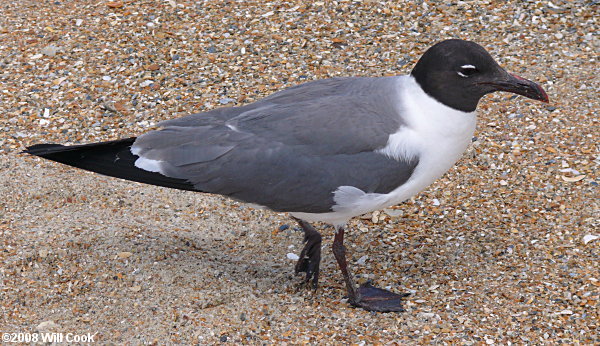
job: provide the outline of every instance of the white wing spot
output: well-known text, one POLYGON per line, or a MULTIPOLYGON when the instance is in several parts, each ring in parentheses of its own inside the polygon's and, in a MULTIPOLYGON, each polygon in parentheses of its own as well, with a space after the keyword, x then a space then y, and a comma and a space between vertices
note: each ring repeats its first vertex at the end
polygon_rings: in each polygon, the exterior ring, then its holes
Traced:
POLYGON ((240 132, 238 128, 235 126, 231 124, 227 123, 226 122, 226 126, 230 129, 236 132, 240 132))
POLYGON ((462 65, 461 68, 466 69, 475 69, 477 68, 473 65, 468 64, 466 65, 462 65))
POLYGON ((135 161, 134 165, 138 168, 151 172, 155 172, 162 173, 161 170, 161 161, 148 159, 141 157, 140 157, 135 161))

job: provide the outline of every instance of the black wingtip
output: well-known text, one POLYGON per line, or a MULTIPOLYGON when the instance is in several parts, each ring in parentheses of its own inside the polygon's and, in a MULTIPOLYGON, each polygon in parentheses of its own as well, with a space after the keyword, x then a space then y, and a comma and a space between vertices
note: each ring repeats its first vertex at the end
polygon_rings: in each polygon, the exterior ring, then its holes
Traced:
POLYGON ((31 146, 25 147, 27 148, 19 153, 24 154, 28 154, 38 156, 42 156, 49 153, 56 151, 56 149, 65 147, 64 145, 56 144, 36 144, 31 146))
POLYGON ((65 152, 71 152, 89 149, 95 149, 99 147, 106 148, 118 148, 130 146, 132 145, 136 138, 137 137, 131 137, 122 139, 104 142, 84 144, 74 145, 48 144, 49 143, 39 144, 35 144, 27 147, 20 153, 25 153, 37 156, 44 157, 47 155, 55 154, 65 152))
POLYGON ((27 147, 22 153, 33 155, 71 166, 109 176, 148 184, 184 190, 198 191, 193 184, 184 179, 173 178, 165 176, 159 173, 146 171, 135 166, 135 161, 139 157, 131 153, 131 147, 136 138, 132 137, 113 141, 68 146, 57 144, 37 144, 27 147))

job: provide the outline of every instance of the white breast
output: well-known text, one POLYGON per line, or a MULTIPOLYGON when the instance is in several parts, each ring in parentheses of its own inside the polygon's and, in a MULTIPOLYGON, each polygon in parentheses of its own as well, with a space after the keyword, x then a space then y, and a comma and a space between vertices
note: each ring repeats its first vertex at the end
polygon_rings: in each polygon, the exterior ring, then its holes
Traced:
POLYGON ((399 77, 399 112, 402 116, 403 125, 398 132, 390 135, 386 146, 376 152, 398 160, 417 157, 419 162, 410 179, 404 184, 387 194, 366 193, 356 187, 348 186, 341 186, 336 190, 334 198, 336 204, 333 208, 334 212, 318 214, 296 213, 292 215, 310 222, 321 221, 343 226, 352 217, 403 202, 421 191, 438 179, 457 162, 470 142, 476 126, 476 112, 462 112, 443 105, 425 93, 411 76, 399 77))
POLYGON ((413 156, 419 157, 419 163, 409 181, 387 195, 391 204, 397 204, 411 197, 424 189, 440 177, 456 163, 470 143, 476 126, 476 112, 464 112, 453 109, 440 103, 425 93, 412 77, 407 76, 403 81, 401 101, 401 109, 406 126, 390 136, 387 146, 378 152, 396 159, 409 158, 413 156))

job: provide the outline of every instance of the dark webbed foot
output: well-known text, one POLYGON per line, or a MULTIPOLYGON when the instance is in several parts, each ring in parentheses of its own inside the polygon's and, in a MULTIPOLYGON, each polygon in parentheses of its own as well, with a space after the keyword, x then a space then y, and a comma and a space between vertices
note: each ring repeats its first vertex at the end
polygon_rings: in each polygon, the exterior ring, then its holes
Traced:
POLYGON ((305 245, 300 254, 295 267, 295 274, 302 272, 306 273, 304 284, 309 283, 312 279, 312 285, 313 289, 317 289, 320 269, 321 253, 321 248, 322 236, 308 223, 299 219, 295 219, 304 231, 304 239, 305 245))
POLYGON ((358 301, 349 300, 350 304, 357 307, 360 307, 368 311, 387 312, 400 312, 405 311, 402 306, 402 299, 410 295, 409 293, 398 294, 372 286, 370 283, 362 284, 358 289, 358 301))
POLYGON ((337 230, 332 247, 334 255, 342 272, 346 285, 349 303, 354 306, 363 308, 368 311, 389 312, 396 312, 405 311, 402 307, 402 299, 410 294, 396 294, 383 289, 377 288, 368 283, 362 285, 357 289, 352 279, 351 274, 348 268, 346 258, 346 250, 343 244, 344 234, 344 229, 340 227, 337 230))

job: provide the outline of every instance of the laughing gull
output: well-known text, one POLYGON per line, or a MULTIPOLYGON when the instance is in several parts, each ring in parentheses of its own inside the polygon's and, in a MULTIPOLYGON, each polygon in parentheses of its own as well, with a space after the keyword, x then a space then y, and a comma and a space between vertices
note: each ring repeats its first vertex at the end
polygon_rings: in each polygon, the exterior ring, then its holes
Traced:
POLYGON ((344 241, 344 225, 353 217, 401 203, 426 188, 453 166, 468 146, 475 130, 477 104, 484 95, 497 91, 506 91, 548 103, 548 95, 536 83, 507 72, 497 64, 486 50, 474 42, 454 39, 439 42, 426 51, 408 76, 380 77, 346 77, 313 81, 283 90, 246 106, 221 108, 159 123, 160 129, 135 137, 113 141, 71 146, 40 144, 27 147, 27 153, 105 175, 171 188, 218 194, 280 212, 289 212, 304 231, 305 244, 295 268, 296 273, 305 272, 304 282, 317 287, 321 254, 321 235, 308 223, 318 221, 332 224, 336 229, 332 249, 345 281, 349 304, 372 311, 402 311, 401 301, 405 294, 397 294, 366 284, 356 287, 346 261, 344 241))

